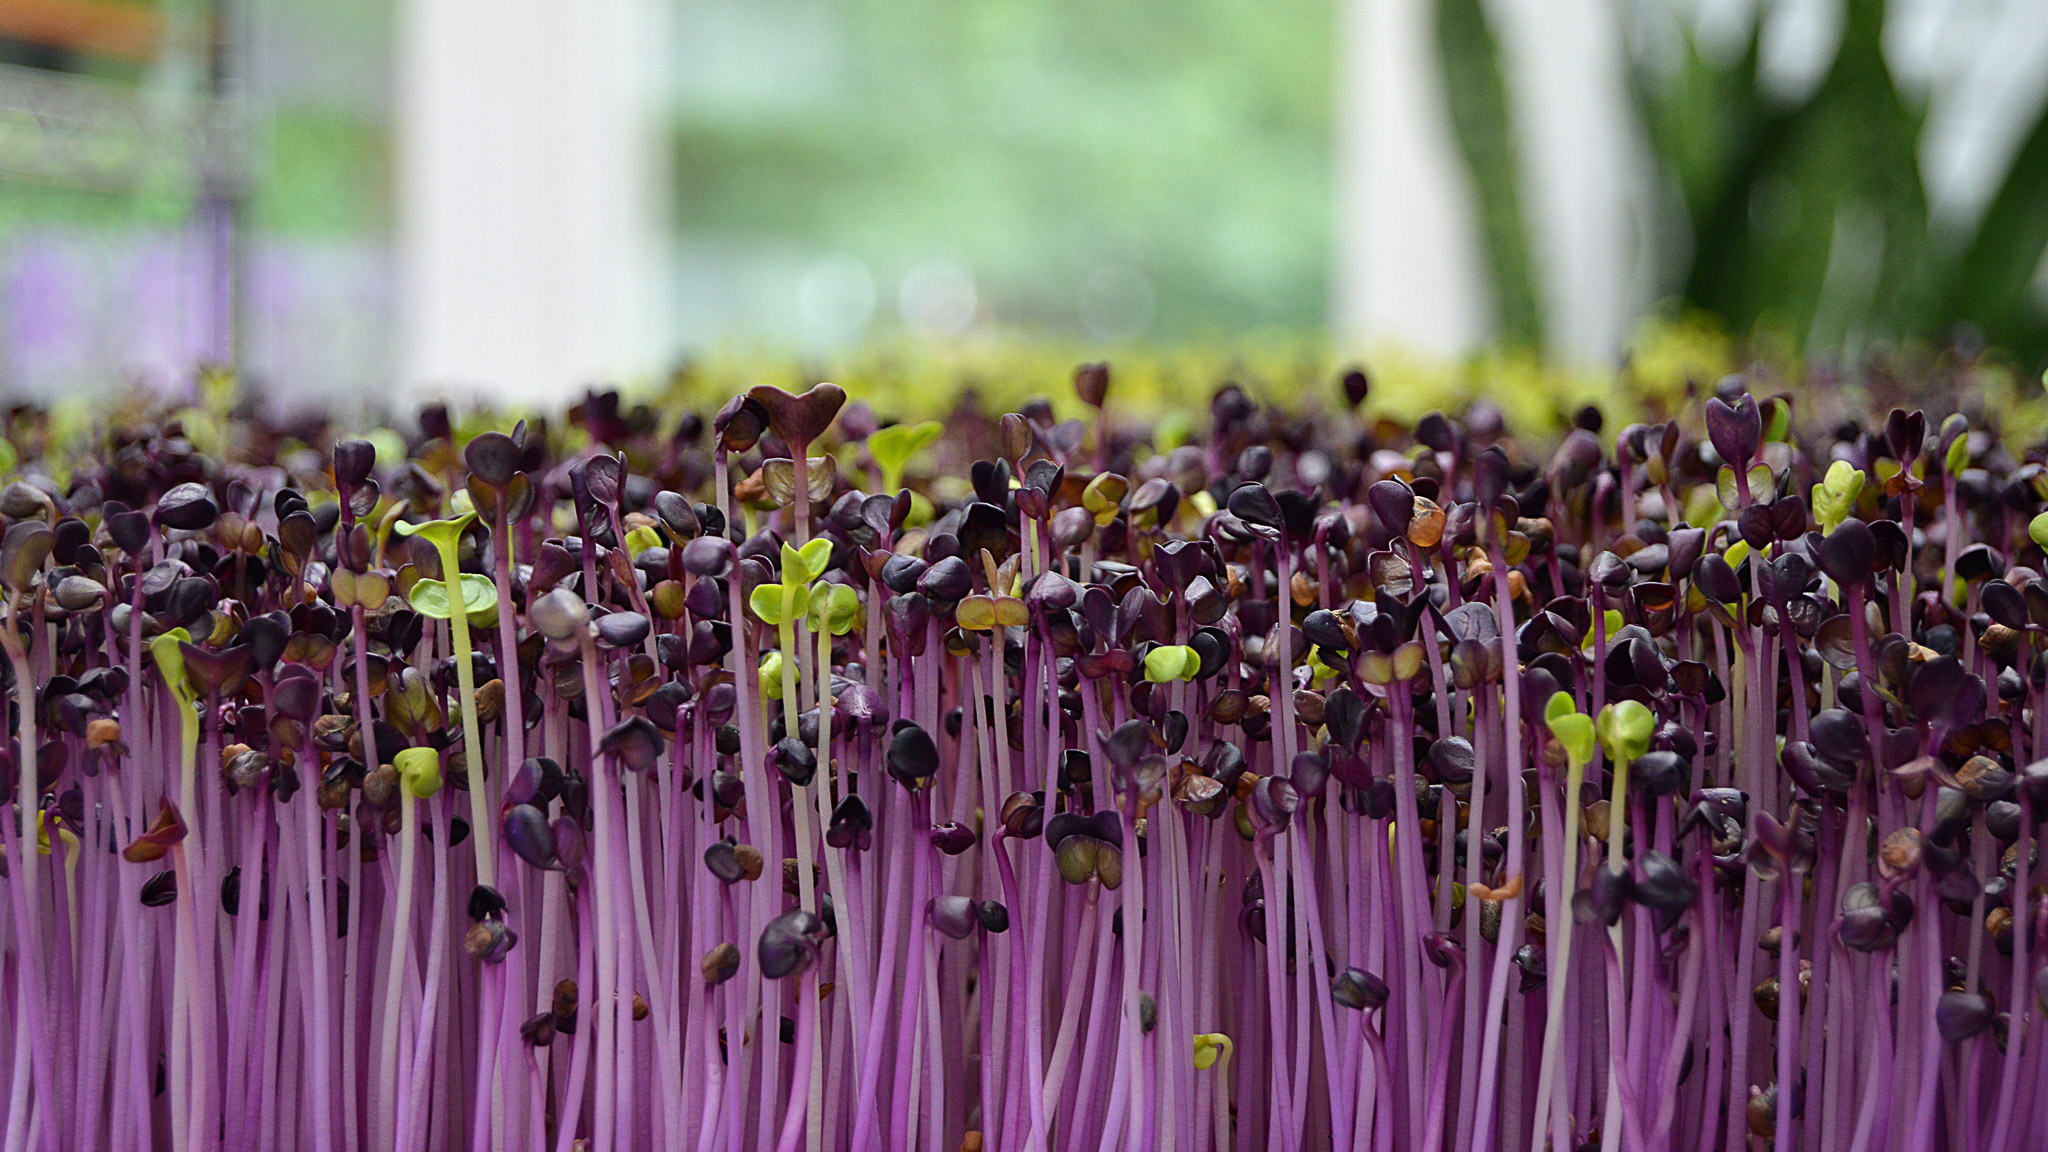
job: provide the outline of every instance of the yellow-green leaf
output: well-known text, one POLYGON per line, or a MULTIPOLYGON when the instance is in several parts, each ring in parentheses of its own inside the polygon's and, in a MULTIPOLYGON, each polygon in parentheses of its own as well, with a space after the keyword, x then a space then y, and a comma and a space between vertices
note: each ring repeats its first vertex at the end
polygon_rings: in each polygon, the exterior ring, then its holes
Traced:
POLYGON ((438 751, 425 747, 413 747, 400 750, 395 755, 393 763, 402 784, 409 794, 418 799, 427 799, 439 791, 443 784, 438 751))
POLYGON ((185 628, 174 628, 154 637, 149 644, 150 652, 160 674, 182 706, 189 710, 198 699, 186 676, 184 658, 179 644, 191 642, 190 634, 185 628))
POLYGON ((1684 519, 1689 526, 1706 529, 1721 520, 1725 516, 1726 506, 1718 499, 1716 490, 1706 485, 1697 485, 1685 497, 1684 519))
POLYGON ((988 631, 996 627, 996 614, 994 600, 985 594, 972 594, 963 599, 956 605, 955 620, 960 628, 970 631, 988 631))
POLYGON ((831 544, 828 539, 820 538, 809 542, 800 549, 793 548, 786 544, 782 545, 781 558, 782 566, 781 579, 784 586, 796 586, 807 585, 822 575, 830 558, 831 544))
POLYGON ((1823 481, 1813 487, 1813 509, 1824 533, 1830 533, 1850 515, 1868 480, 1864 473, 1845 461, 1838 460, 1831 465, 1823 481))
POLYGON ((785 624, 792 624, 807 613, 809 605, 808 589, 804 585, 764 584, 757 586, 749 598, 749 605, 755 615, 766 623, 779 627, 785 624))
POLYGON ((629 532, 626 538, 627 547, 630 555, 636 559, 649 548, 659 545, 663 542, 660 534, 652 525, 644 525, 629 532))
MULTIPOLYGON (((1747 478, 1749 495, 1752 501, 1768 498, 1775 488, 1775 476, 1769 465, 1759 462, 1750 467, 1747 478)), ((1741 502, 1735 473, 1732 467, 1724 464, 1718 472, 1715 492, 1723 508, 1738 508, 1741 502)))
POLYGON ((1595 732, 1592 720, 1581 713, 1572 712, 1566 715, 1551 718, 1547 723, 1553 734, 1564 748, 1567 756, 1573 764, 1583 765, 1591 760, 1595 747, 1595 732))
MULTIPOLYGON (((1622 612, 1616 609, 1610 608, 1603 611, 1604 630, 1611 643, 1613 637, 1625 626, 1626 621, 1622 612)), ((1588 645, 1591 641, 1591 634, 1589 631, 1588 645)))
POLYGON ((1393 673, 1395 679, 1401 681, 1411 680, 1421 672, 1425 654, 1419 642, 1410 641, 1397 647, 1392 655, 1393 673))
POLYGON ((1655 729, 1655 717, 1646 706, 1635 700, 1623 700, 1606 706, 1600 712, 1596 726, 1600 742, 1606 749, 1610 760, 1622 764, 1632 762, 1646 752, 1655 729))
POLYGON ((1763 439, 1767 442, 1784 442, 1788 440, 1791 418, 1791 408, 1789 403, 1782 398, 1774 397, 1764 402, 1765 430, 1763 439))
POLYGON ((883 474, 883 493, 893 493, 901 487, 901 477, 910 460, 942 435, 944 426, 935 420, 916 424, 899 424, 877 430, 866 438, 868 449, 883 474))
POLYGON ((1575 701, 1571 694, 1563 691, 1555 692, 1546 703, 1544 716, 1546 723, 1559 717, 1574 713, 1576 709, 1575 701))
POLYGON ((1221 1033, 1196 1034, 1193 1038, 1193 1060, 1196 1070, 1206 1070, 1213 1066, 1220 1057, 1228 1053, 1231 1043, 1228 1037, 1221 1033))
POLYGON ((853 588, 843 584, 819 584, 811 589, 809 619, 813 631, 823 631, 835 636, 845 635, 853 629, 860 617, 860 604, 858 595, 853 588))
POLYGON ((1190 645, 1159 645, 1150 650, 1143 661, 1146 679, 1154 683, 1164 683, 1179 680, 1191 680, 1201 664, 1199 655, 1190 645))
MULTIPOLYGON (((492 580, 479 574, 463 573, 460 582, 465 614, 472 621, 488 625, 496 620, 497 592, 492 580)), ((414 583, 406 599, 421 615, 440 620, 452 619, 453 613, 446 584, 442 581, 422 577, 414 583)))
POLYGON ((1083 490, 1083 506, 1094 515, 1098 526, 1106 526, 1113 521, 1129 488, 1128 480, 1120 475, 1105 472, 1096 475, 1083 490))

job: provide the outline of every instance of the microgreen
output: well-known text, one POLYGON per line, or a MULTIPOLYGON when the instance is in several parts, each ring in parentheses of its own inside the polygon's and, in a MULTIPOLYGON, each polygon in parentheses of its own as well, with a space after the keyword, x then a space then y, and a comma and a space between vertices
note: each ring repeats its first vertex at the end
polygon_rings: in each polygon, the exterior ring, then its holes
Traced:
POLYGON ((944 431, 944 426, 935 420, 911 424, 898 424, 878 429, 867 437, 866 444, 881 473, 881 492, 893 493, 901 489, 905 469, 916 456, 938 440, 944 431))
POLYGON ((836 387, 754 389, 709 417, 591 395, 560 420, 423 411, 416 431, 342 440, 226 406, 119 421, 53 469, 31 458, 0 492, 0 609, 12 722, 1 1025, 14 1038, 0 1148, 113 1147, 887 1149, 1685 1149, 2030 1148, 2048 1141, 2042 816, 2048 813, 2048 452, 1980 419, 1894 411, 1861 427, 1728 378, 1667 420, 1612 429, 1589 407, 1560 438, 1506 425, 1492 407, 1362 423, 1367 377, 1349 372, 1321 411, 1264 405, 1236 385, 1151 442, 1113 407, 1106 364, 1075 373, 1084 423, 1043 403, 886 427, 836 387))

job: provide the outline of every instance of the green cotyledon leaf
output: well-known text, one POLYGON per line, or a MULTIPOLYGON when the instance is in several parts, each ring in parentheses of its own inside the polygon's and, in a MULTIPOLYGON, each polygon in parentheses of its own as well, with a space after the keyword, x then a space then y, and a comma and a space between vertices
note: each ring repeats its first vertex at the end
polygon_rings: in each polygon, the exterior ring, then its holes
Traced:
POLYGON ((943 433, 943 425, 936 421, 926 421, 915 424, 901 424, 879 429, 869 435, 866 442, 869 451, 883 475, 882 490, 886 493, 900 489, 903 471, 915 456, 938 439, 943 433))
POLYGON ((626 539, 629 554, 636 559, 649 548, 660 545, 663 539, 659 532, 651 525, 644 525, 629 532, 626 539))
POLYGON ((463 531, 478 518, 474 511, 468 511, 451 519, 437 520, 414 524, 401 520, 392 523, 392 531, 402 537, 420 537, 434 544, 437 548, 446 549, 453 546, 463 531))
POLYGON ((850 587, 843 584, 819 584, 810 590, 808 614, 810 625, 814 632, 826 632, 835 636, 844 636, 853 629, 860 617, 860 604, 858 594, 850 587))
POLYGON ((761 584, 749 596, 749 605, 754 614, 764 622, 778 627, 795 622, 807 614, 809 607, 809 589, 803 585, 775 584, 761 584))
POLYGON ((1831 465, 1822 482, 1813 487, 1813 510, 1824 534, 1830 533, 1850 515, 1866 484, 1866 474, 1847 462, 1838 460, 1831 465))
POLYGON ((1200 666, 1200 655, 1189 645, 1161 645, 1153 648, 1146 655, 1144 661, 1145 675, 1148 681, 1159 683, 1192 679, 1200 666))
POLYGON ((1612 761, 1618 764, 1630 763, 1647 752, 1656 724, 1655 716, 1647 707, 1635 700, 1623 700, 1601 709, 1596 724, 1597 735, 1612 761))
POLYGON ((1950 475, 1959 474, 1968 466, 1970 455, 1967 434, 1956 437, 1951 443, 1944 461, 1946 470, 1950 475))
POLYGON ((1582 765, 1590 761, 1594 752, 1596 739, 1594 725, 1590 717, 1576 711, 1574 701, 1568 693, 1560 692, 1552 697, 1546 708, 1546 723, 1573 763, 1582 765))
POLYGON ((440 790, 443 782, 438 751, 428 747, 410 747, 396 753, 393 764, 399 775, 401 783, 412 796, 418 799, 427 799, 440 790))
MULTIPOLYGON (((781 552, 781 583, 786 587, 807 586, 821 575, 830 559, 831 545, 829 540, 820 537, 809 542, 799 549, 783 544, 781 552)), ((802 615, 803 611, 800 607, 795 615, 802 615)))
POLYGON ((161 675, 181 705, 189 710, 197 700, 197 693, 186 676, 184 658, 179 645, 192 642, 190 634, 185 628, 175 628, 153 637, 149 644, 151 655, 161 675))
MULTIPOLYGON (((460 583, 466 616, 471 620, 486 625, 495 622, 498 605, 497 591, 491 579, 475 573, 462 573, 460 583)), ((448 620, 454 616, 446 584, 438 579, 422 578, 415 582, 408 596, 409 604, 422 615, 433 619, 448 620)))

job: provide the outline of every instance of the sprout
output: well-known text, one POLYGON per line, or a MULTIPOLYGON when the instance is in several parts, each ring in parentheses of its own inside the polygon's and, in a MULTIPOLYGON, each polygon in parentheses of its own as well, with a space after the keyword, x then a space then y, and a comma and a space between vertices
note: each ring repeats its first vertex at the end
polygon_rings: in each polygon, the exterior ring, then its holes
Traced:
POLYGON ((407 796, 414 799, 428 799, 440 790, 442 783, 439 754, 430 748, 409 748, 400 751, 395 758, 395 764, 400 782, 407 796))
POLYGON ((878 429, 866 438, 867 447, 881 473, 881 488, 883 492, 892 493, 901 489, 904 470, 912 459, 939 439, 945 428, 935 420, 916 424, 900 424, 878 429))
POLYGON ((777 917, 764 928, 760 938, 758 954, 761 971, 768 979, 781 979, 808 969, 819 958, 818 939, 822 934, 823 926, 816 916, 800 910, 792 910, 777 917))
POLYGON ((1565 429, 1509 428, 1495 407, 1360 424, 1364 372, 1335 382, 1346 408, 1313 416, 1222 387, 1192 437, 1143 445, 1100 364, 1073 376, 1089 421, 1057 419, 1052 401, 883 428, 838 388, 756 389, 711 416, 592 393, 561 423, 426 411, 417 430, 344 439, 238 408, 193 440, 177 414, 110 411, 106 433, 25 451, 0 500, 13 817, 0 821, 10 913, 6 1007, 24 1044, 9 1144, 198 1145, 225 1131, 301 1148, 578 1146, 1059 1147, 1708 1147, 1740 1135, 1833 1152, 1897 1131, 1900 1146, 2033 1147, 2043 1019, 2043 636, 2048 634, 2048 475, 2036 451, 1977 422, 1909 412, 1823 427, 1803 397, 1752 395, 1741 376, 1654 424, 1587 407, 1565 429))

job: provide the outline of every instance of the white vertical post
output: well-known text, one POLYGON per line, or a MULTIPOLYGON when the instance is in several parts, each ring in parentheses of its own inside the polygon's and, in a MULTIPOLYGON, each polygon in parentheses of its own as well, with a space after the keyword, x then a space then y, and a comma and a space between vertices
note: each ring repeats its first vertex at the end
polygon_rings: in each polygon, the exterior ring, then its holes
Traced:
POLYGON ((1454 145, 1434 33, 1432 0, 1345 0, 1341 7, 1340 75, 1334 326, 1346 340, 1393 345, 1437 356, 1459 355, 1484 340, 1492 328, 1483 257, 1469 178, 1454 145))
POLYGON ((1654 281, 1648 150, 1631 111, 1625 68, 1629 67, 1617 7, 1611 0, 1491 0, 1487 9, 1498 39, 1523 192, 1523 216, 1545 319, 1548 351, 1568 364, 1613 365, 1628 336, 1632 322, 1649 303, 1654 281))
POLYGON ((401 10, 397 178, 400 315, 399 383, 405 388, 452 389, 512 402, 559 398, 588 383, 642 376, 660 368, 661 200, 655 66, 663 45, 654 0, 403 0, 401 10))

